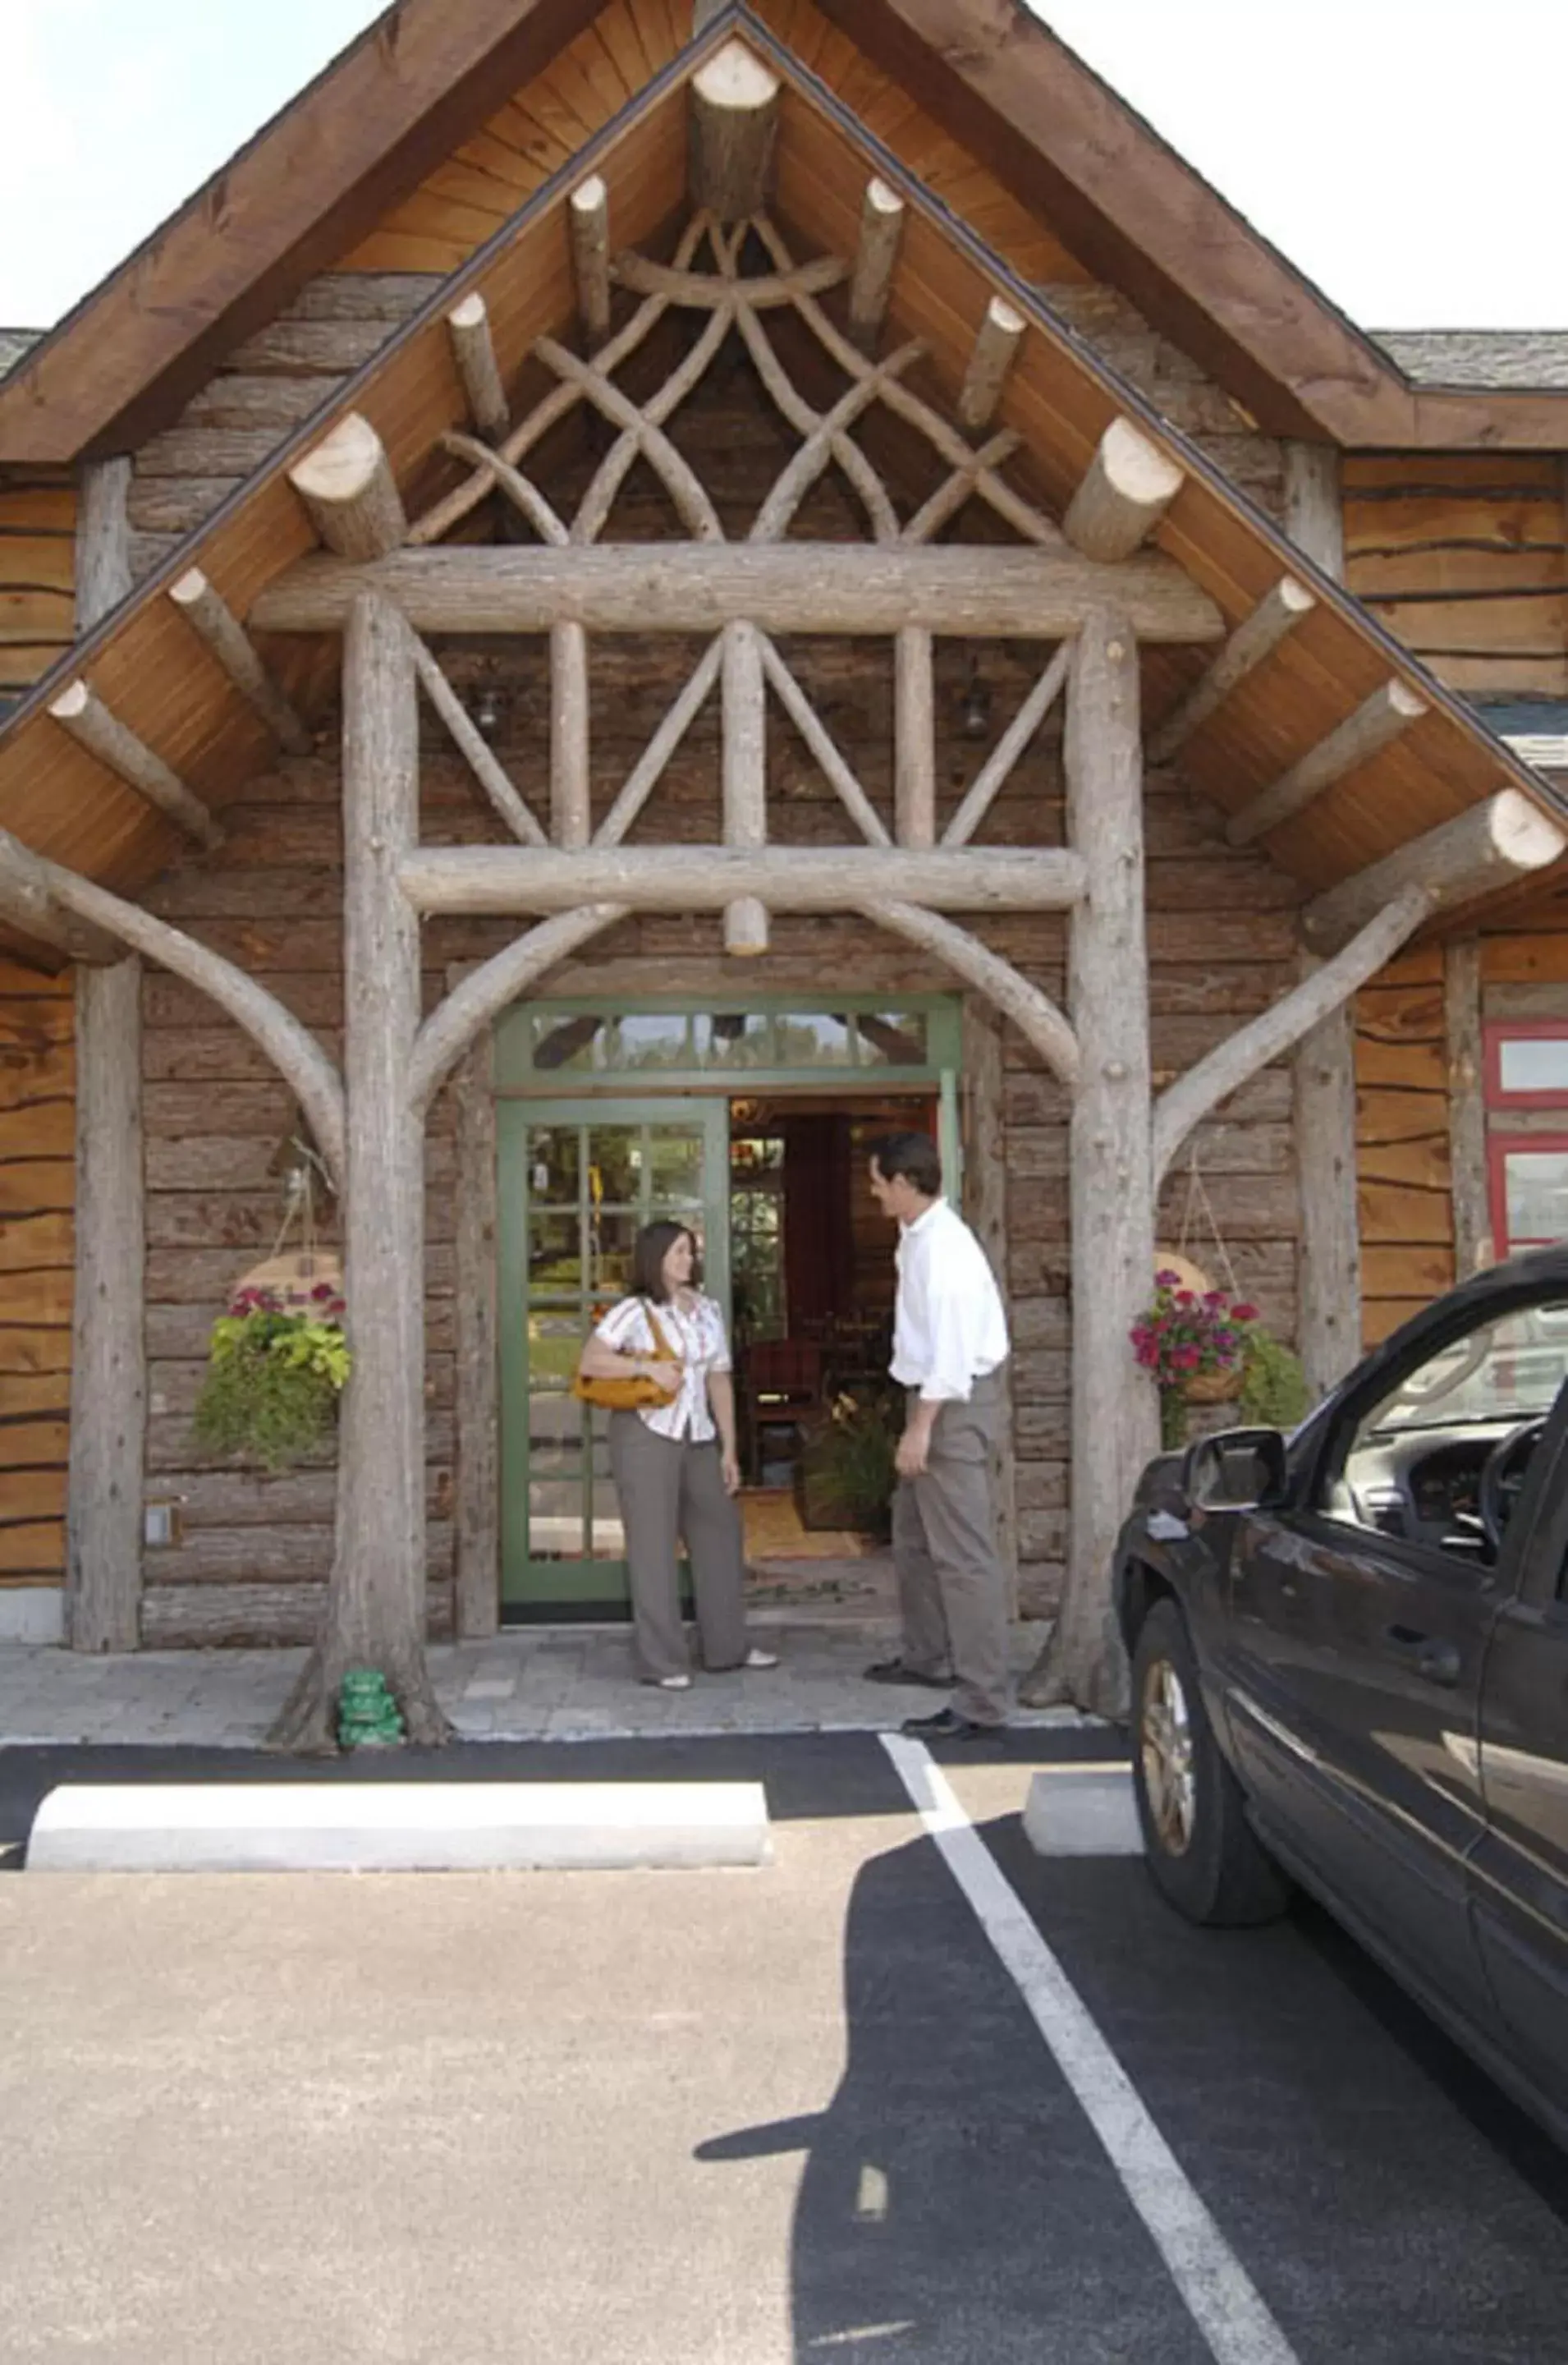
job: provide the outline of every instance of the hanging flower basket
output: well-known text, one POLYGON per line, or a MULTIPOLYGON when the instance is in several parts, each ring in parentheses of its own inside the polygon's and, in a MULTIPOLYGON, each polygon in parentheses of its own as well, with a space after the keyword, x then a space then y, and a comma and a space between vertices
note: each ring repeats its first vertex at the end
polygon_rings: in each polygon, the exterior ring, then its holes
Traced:
POLYGON ((1229 1371, 1194 1372, 1186 1375, 1180 1384, 1180 1392, 1187 1404, 1207 1406, 1231 1401, 1240 1395, 1244 1381, 1244 1367, 1239 1365, 1229 1371))
POLYGON ((193 1429, 199 1442, 213 1452, 243 1454, 274 1474, 298 1463, 327 1441, 335 1424, 339 1398, 352 1365, 343 1326, 345 1305, 334 1283, 325 1278, 299 1290, 242 1284, 213 1330, 207 1372, 195 1409, 193 1429))

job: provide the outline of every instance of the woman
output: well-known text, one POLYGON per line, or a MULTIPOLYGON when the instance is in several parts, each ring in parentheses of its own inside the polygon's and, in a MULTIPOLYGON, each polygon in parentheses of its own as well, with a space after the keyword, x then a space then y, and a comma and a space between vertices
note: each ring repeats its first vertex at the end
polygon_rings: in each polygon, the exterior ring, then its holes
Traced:
POLYGON ((610 1452, 626 1540, 636 1654, 641 1679, 671 1690, 688 1688, 692 1678, 679 1602, 677 1542, 683 1538, 690 1563, 703 1664, 709 1672, 775 1666, 777 1656, 746 1644, 743 1608, 744 1552, 742 1524, 734 1498, 740 1485, 731 1361, 720 1308, 696 1287, 697 1242, 686 1227, 665 1219, 644 1227, 634 1246, 631 1291, 586 1341, 580 1363, 584 1378, 646 1376, 674 1387, 669 1405, 610 1414, 610 1452))

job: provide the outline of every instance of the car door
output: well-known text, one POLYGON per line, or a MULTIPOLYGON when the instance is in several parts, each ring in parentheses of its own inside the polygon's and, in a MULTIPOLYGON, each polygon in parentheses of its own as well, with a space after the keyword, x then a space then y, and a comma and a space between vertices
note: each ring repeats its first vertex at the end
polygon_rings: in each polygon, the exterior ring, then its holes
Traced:
POLYGON ((1488 1650, 1480 1705, 1479 1752, 1486 1827, 1469 1870, 1481 1955, 1512 2046, 1527 2074, 1559 2111, 1568 2113, 1568 1425, 1560 1410, 1553 1450, 1546 1463, 1535 1529, 1525 1552, 1521 1586, 1501 1609, 1488 1650))
POLYGON ((1412 1981, 1483 2027, 1496 2016, 1470 1918, 1467 1863, 1484 1830, 1476 1730, 1485 1650, 1518 1564, 1518 1538, 1505 1531, 1500 1552, 1486 1549, 1459 1499, 1494 1445, 1556 1396, 1568 1348, 1568 1328, 1547 1357, 1517 1352, 1518 1309, 1492 1310, 1459 1330, 1440 1324, 1394 1367, 1382 1366, 1336 1407, 1289 1510, 1249 1519, 1232 1561, 1232 1731, 1242 1776, 1278 1845, 1322 1885, 1347 1915, 1402 1962, 1412 1981), (1428 1466, 1444 1472, 1440 1510, 1411 1483, 1428 1466))

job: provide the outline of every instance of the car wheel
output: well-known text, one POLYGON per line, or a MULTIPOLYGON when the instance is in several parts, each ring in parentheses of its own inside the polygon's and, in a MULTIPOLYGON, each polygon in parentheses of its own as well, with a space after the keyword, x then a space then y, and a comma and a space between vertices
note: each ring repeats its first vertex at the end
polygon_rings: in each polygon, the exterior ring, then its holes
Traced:
POLYGON ((1155 1883, 1171 1904, 1194 1923, 1235 1926, 1269 1921, 1282 1911, 1289 1892, 1284 1877, 1260 1844, 1246 1819, 1242 1791, 1216 1743, 1204 1703, 1196 1662, 1184 1618, 1173 1600, 1157 1600, 1138 1632, 1133 1663, 1133 1759, 1135 1789, 1148 1866, 1155 1883))

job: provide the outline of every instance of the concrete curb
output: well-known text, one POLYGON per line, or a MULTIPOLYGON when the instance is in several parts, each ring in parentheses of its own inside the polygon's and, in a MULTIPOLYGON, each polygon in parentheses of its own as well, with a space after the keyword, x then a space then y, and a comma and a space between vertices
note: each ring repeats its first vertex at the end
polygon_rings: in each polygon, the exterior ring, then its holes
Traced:
POLYGON ((1055 1857, 1140 1855, 1144 1850, 1129 1769, 1120 1766, 1062 1765, 1033 1775, 1023 1819, 1025 1836, 1038 1855, 1055 1857))
POLYGON ((60 1786, 46 1796, 34 1820, 24 1865, 28 1872, 449 1871, 750 1867, 771 1860, 767 1801, 760 1783, 300 1783, 278 1784, 60 1786))

